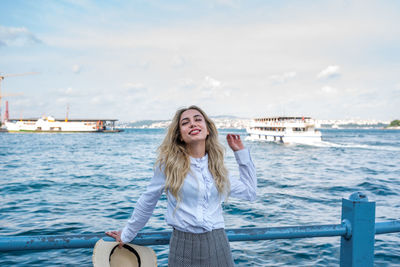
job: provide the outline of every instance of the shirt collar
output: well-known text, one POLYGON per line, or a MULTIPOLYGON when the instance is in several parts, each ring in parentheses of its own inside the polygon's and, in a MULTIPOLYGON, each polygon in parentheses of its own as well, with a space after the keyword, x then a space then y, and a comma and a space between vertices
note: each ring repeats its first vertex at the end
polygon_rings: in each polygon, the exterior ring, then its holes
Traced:
POLYGON ((204 156, 200 158, 194 158, 190 156, 189 155, 191 164, 196 166, 197 167, 206 166, 204 165, 208 164, 208 155, 206 152, 205 156, 204 156))

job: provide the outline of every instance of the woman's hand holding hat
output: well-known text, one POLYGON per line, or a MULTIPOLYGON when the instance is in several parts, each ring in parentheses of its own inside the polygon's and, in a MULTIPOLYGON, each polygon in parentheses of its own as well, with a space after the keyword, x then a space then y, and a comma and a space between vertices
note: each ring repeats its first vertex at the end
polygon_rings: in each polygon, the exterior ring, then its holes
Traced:
POLYGON ((122 248, 124 244, 121 239, 121 229, 120 231, 116 231, 106 232, 106 236, 107 235, 113 238, 118 242, 119 242, 119 248, 122 248))

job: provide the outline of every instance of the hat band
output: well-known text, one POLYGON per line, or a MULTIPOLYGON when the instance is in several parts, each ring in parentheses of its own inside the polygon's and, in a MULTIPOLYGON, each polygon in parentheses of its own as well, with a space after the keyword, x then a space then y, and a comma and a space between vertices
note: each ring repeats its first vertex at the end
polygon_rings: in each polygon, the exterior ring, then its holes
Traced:
MULTIPOLYGON (((135 254, 138 260, 138 267, 141 267, 141 260, 139 255, 137 251, 133 248, 132 247, 125 244, 124 243, 123 248, 129 249, 128 250, 131 252, 135 254)), ((111 251, 109 257, 109 262, 111 262, 111 255, 114 253, 115 249, 120 245, 116 245, 111 251)))

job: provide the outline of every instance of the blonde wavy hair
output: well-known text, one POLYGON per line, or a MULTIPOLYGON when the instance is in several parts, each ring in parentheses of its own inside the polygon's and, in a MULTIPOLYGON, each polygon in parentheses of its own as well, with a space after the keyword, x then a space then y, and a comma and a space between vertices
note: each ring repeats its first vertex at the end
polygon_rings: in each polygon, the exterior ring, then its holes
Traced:
POLYGON ((219 141, 217 128, 211 119, 206 114, 203 110, 196 106, 193 105, 186 108, 182 108, 178 110, 173 118, 171 123, 168 128, 168 131, 162 143, 158 149, 158 157, 155 165, 164 168, 164 172, 166 177, 165 187, 165 191, 172 194, 179 203, 180 199, 180 195, 179 193, 183 185, 184 180, 190 170, 190 159, 186 145, 182 140, 180 132, 180 118, 183 112, 190 110, 195 110, 199 111, 205 120, 209 134, 206 139, 205 149, 208 154, 208 167, 214 179, 216 187, 220 195, 229 196, 230 185, 227 168, 225 167, 224 160, 225 149, 219 141))

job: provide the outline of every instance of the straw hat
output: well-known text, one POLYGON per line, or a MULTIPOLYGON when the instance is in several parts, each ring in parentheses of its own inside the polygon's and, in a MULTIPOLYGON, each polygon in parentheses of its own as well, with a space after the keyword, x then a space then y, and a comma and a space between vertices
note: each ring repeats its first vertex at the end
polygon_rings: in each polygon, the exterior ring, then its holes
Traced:
POLYGON ((157 266, 157 258, 155 253, 152 248, 147 247, 139 246, 131 244, 125 244, 123 248, 119 249, 118 246, 119 242, 107 242, 101 239, 96 242, 93 252, 92 260, 94 267, 152 267, 157 266))

